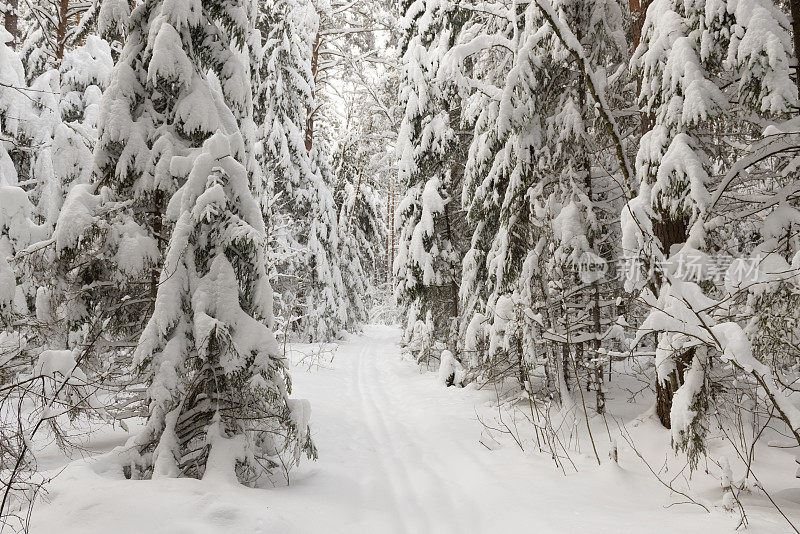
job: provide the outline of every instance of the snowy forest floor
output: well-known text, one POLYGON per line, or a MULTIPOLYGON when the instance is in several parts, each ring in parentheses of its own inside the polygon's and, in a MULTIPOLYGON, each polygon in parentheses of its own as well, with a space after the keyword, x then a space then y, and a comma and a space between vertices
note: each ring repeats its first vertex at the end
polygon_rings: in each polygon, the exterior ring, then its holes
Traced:
MULTIPOLYGON (((125 442, 128 433, 102 426, 87 434, 84 452, 69 460, 51 443, 37 455, 41 466, 54 476, 46 495, 34 508, 30 530, 33 534, 144 533, 194 534, 215 533, 490 533, 520 531, 548 533, 597 532, 698 533, 733 532, 740 517, 719 507, 721 492, 718 479, 698 469, 692 482, 692 496, 712 509, 709 514, 663 487, 632 450, 619 436, 619 466, 608 460, 609 440, 602 420, 592 422, 602 466, 598 466, 587 439, 579 444, 582 451, 569 453, 578 472, 567 463, 566 475, 523 434, 524 453, 510 436, 485 428, 498 427, 503 408, 498 411, 497 391, 442 387, 435 373, 426 373, 400 356, 398 328, 370 325, 362 334, 324 350, 306 345, 292 347, 294 397, 312 401, 312 429, 319 454, 317 462, 307 461, 290 473, 290 483, 260 490, 193 479, 127 480, 105 452, 125 442)), ((763 451, 755 468, 759 477, 787 515, 800 524, 800 489, 786 469, 793 464, 788 452, 772 449, 763 451)), ((621 399, 617 408, 639 449, 657 471, 670 462, 669 435, 650 417, 640 415, 647 406, 626 405, 621 399)), ((789 532, 789 526, 757 490, 744 501, 752 533, 789 532)), ((663 475, 679 487, 687 474, 678 468, 663 475)), ((513 413, 506 410, 503 421, 513 420, 513 413)))

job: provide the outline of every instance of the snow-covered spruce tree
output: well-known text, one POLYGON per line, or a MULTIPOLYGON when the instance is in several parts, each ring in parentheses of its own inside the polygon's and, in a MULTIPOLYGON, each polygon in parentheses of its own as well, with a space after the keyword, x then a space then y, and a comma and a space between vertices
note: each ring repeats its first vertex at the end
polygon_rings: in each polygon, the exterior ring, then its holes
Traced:
MULTIPOLYGON (((18 53, 10 47, 11 35, 4 29, 0 29, 0 61, 4 66, 0 75, 0 275, 2 287, 0 305, 7 319, 12 312, 20 319, 30 314, 37 288, 34 282, 13 258, 29 246, 48 237, 55 221, 54 213, 64 193, 58 185, 53 152, 58 142, 54 138, 55 130, 65 135, 58 112, 57 93, 37 91, 27 86, 22 62, 18 53), (45 198, 40 194, 42 190, 50 190, 45 198), (44 107, 40 98, 47 100, 44 107)), ((21 326, 12 335, 28 338, 31 332, 21 326)), ((27 343, 19 343, 21 349, 27 343)))
MULTIPOLYGON (((35 224, 35 207, 30 201, 26 192, 17 185, 0 183, 0 332, 10 325, 11 315, 21 318, 29 315, 33 297, 36 293, 36 289, 13 261, 15 255, 47 236, 47 226, 35 224)), ((28 338, 29 332, 19 323, 13 330, 8 331, 16 337, 21 336, 28 338)), ((25 343, 20 343, 17 348, 24 349, 25 343)), ((6 353, 3 358, 10 357, 6 353)))
MULTIPOLYGON (((62 262, 53 245, 58 239, 48 239, 53 235, 67 193, 75 185, 89 183, 92 170, 92 151, 97 139, 97 123, 102 90, 106 87, 112 64, 109 44, 97 36, 88 35, 84 44, 65 52, 58 70, 50 68, 33 82, 30 98, 34 114, 27 123, 28 140, 35 149, 27 162, 28 196, 36 205, 32 213, 41 224, 40 243, 31 246, 31 251, 21 256, 17 265, 26 282, 31 308, 37 319, 32 322, 42 348, 61 349, 73 346, 70 342, 84 323, 79 294, 83 282, 75 279, 69 268, 69 262, 62 262)), ((74 213, 65 217, 73 224, 74 213)))
POLYGON ((137 360, 151 372, 150 413, 145 428, 135 441, 141 456, 135 459, 135 475, 210 477, 236 477, 243 482, 255 482, 279 464, 279 454, 288 453, 288 463, 297 462, 304 451, 312 458, 316 454, 308 432, 308 402, 288 400, 291 384, 283 362, 282 352, 273 334, 272 292, 267 279, 265 255, 266 237, 261 210, 251 191, 247 170, 240 160, 246 156, 241 134, 226 135, 220 130, 205 142, 201 150, 190 156, 173 158, 171 168, 177 175, 186 175, 186 182, 170 200, 169 217, 176 222, 167 249, 154 311, 136 350, 137 360))
MULTIPOLYGON (((564 392, 564 379, 572 376, 596 390, 596 409, 603 411, 601 339, 608 328, 612 312, 607 306, 613 287, 583 270, 589 264, 611 264, 616 256, 611 222, 619 208, 610 203, 617 165, 605 139, 605 125, 595 111, 595 104, 584 73, 536 2, 480 20, 464 34, 475 36, 457 44, 446 58, 445 77, 472 76, 472 83, 481 88, 471 96, 468 106, 478 117, 467 164, 463 198, 476 229, 463 268, 462 294, 464 343, 472 352, 482 345, 489 354, 476 354, 472 366, 502 356, 514 365, 500 365, 504 369, 516 369, 521 382, 527 381, 527 366, 547 361, 548 380, 564 392), (547 344, 537 342, 545 336, 547 344)), ((573 35, 586 64, 595 72, 615 74, 602 82, 610 96, 624 84, 626 44, 622 37, 623 17, 618 1, 546 3, 565 31, 573 35)))
POLYGON ((13 185, 28 181, 28 170, 30 166, 29 133, 29 124, 35 117, 35 110, 32 104, 25 75, 25 70, 18 51, 12 46, 15 38, 3 28, 0 32, 0 55, 4 68, 0 70, 0 135, 0 184, 13 185))
MULTIPOLYGON (((759 139, 767 121, 778 119, 797 102, 796 87, 788 74, 792 47, 788 20, 771 1, 685 3, 671 0, 656 0, 649 5, 639 46, 632 62, 641 80, 640 107, 653 126, 642 138, 636 163, 640 190, 622 212, 623 246, 627 253, 643 258, 644 273, 638 285, 633 275, 627 289, 641 292, 654 311, 645 323, 648 329, 659 331, 656 355, 658 418, 671 429, 675 447, 686 451, 694 466, 705 445, 705 409, 709 404, 709 395, 724 377, 709 374, 707 358, 719 356, 755 373, 758 384, 769 392, 771 376, 753 362, 749 343, 731 345, 733 338, 743 342, 740 325, 733 323, 715 324, 730 318, 730 302, 737 300, 735 293, 715 302, 702 293, 730 292, 705 280, 703 287, 677 279, 674 269, 659 270, 653 267, 665 258, 673 265, 714 253, 737 256, 759 250, 736 236, 745 229, 737 203, 723 198, 733 180, 716 181, 711 178, 752 166, 738 139, 759 139), (708 330, 730 328, 726 337, 708 339, 708 330), (688 318, 678 324, 663 317, 663 311, 688 318)), ((768 231, 761 233, 768 244, 774 236, 768 231)), ((758 164, 752 171, 760 176, 765 167, 758 164)))
POLYGON ((515 34, 514 13, 507 7, 494 13, 481 15, 473 14, 464 33, 467 38, 458 42, 446 56, 438 77, 470 81, 481 80, 478 91, 470 92, 463 105, 465 114, 476 118, 465 167, 464 177, 459 199, 467 212, 467 218, 473 226, 468 248, 463 258, 460 285, 460 332, 464 340, 464 365, 475 371, 487 361, 489 322, 487 304, 492 291, 487 257, 499 230, 500 218, 500 197, 493 192, 503 191, 507 184, 498 183, 501 171, 493 161, 501 146, 503 132, 497 129, 500 87, 509 74, 515 58, 512 41, 515 34))
MULTIPOLYGON (((23 78, 15 81, 7 88, 16 92, 15 120, 8 123, 16 140, 12 153, 16 172, 35 206, 34 217, 52 231, 68 187, 74 180, 87 181, 91 165, 91 151, 94 143, 98 103, 110 70, 110 52, 108 44, 94 35, 89 35, 85 44, 79 44, 72 33, 74 22, 92 4, 68 2, 44 2, 27 6, 22 11, 25 17, 21 25, 29 31, 20 52, 23 59, 30 59, 31 50, 41 55, 41 60, 30 60, 25 66, 23 78), (89 108, 88 123, 84 124, 85 112, 89 108)), ((19 66, 10 61, 6 64, 12 77, 18 77, 19 66)))
POLYGON ((453 85, 436 77, 441 57, 451 46, 460 28, 463 15, 455 5, 418 1, 402 3, 403 17, 400 22, 402 43, 400 102, 405 111, 398 134, 397 151, 399 160, 398 181, 405 192, 397 207, 395 224, 398 232, 398 250, 394 265, 396 297, 408 310, 404 340, 409 342, 417 320, 431 313, 435 340, 447 343, 449 349, 458 355, 457 336, 450 336, 459 313, 458 293, 465 236, 465 218, 455 199, 461 188, 466 140, 457 134, 461 124, 461 96, 453 85))
POLYGON ((314 106, 313 88, 314 82, 311 70, 312 49, 318 26, 318 17, 311 1, 277 0, 260 4, 259 24, 265 37, 256 112, 256 119, 261 129, 261 157, 267 180, 265 207, 269 206, 270 238, 274 249, 275 289, 280 295, 278 308, 288 331, 304 340, 315 341, 335 338, 341 331, 343 319, 341 278, 335 256, 338 240, 338 229, 332 191, 332 178, 324 144, 309 148, 305 138, 307 114, 314 106))
POLYGON ((102 90, 106 87, 112 65, 110 46, 107 42, 94 35, 89 35, 84 44, 65 52, 57 68, 49 68, 32 81, 28 94, 34 113, 26 123, 26 138, 32 149, 26 172, 32 201, 37 204, 37 214, 40 220, 52 229, 56 223, 62 203, 71 184, 75 182, 88 183, 91 171, 92 151, 96 140, 97 121, 102 90))
POLYGON ((360 136, 356 134, 344 139, 335 154, 336 182, 335 196, 339 211, 340 245, 339 260, 343 282, 347 298, 347 329, 352 330, 367 320, 369 311, 374 302, 373 297, 378 279, 379 264, 386 233, 384 222, 385 218, 378 194, 373 183, 375 176, 379 171, 375 164, 377 159, 381 164, 380 154, 371 153, 360 136))
POLYGON ((101 7, 98 29, 118 33, 126 26, 128 32, 124 47, 112 73, 100 107, 98 140, 94 155, 95 171, 91 184, 72 188, 56 230, 56 251, 61 259, 73 266, 86 316, 109 314, 106 333, 133 341, 138 338, 152 310, 160 273, 161 256, 169 236, 169 225, 163 221, 167 202, 184 180, 171 174, 169 166, 172 157, 188 154, 219 128, 231 128, 250 103, 249 67, 237 48, 244 45, 248 33, 242 25, 247 13, 245 2, 223 1, 202 4, 149 1, 138 4, 128 18, 126 3, 115 2, 101 7))
MULTIPOLYGON (((604 412, 603 370, 606 359, 600 349, 603 340, 617 313, 612 305, 618 285, 590 268, 613 265, 618 256, 617 233, 612 225, 621 206, 615 203, 623 177, 606 132, 606 124, 596 110, 596 97, 591 94, 590 83, 600 83, 610 102, 617 104, 628 80, 626 74, 627 44, 624 38, 623 4, 616 0, 598 0, 588 2, 558 1, 537 4, 537 13, 528 16, 542 17, 540 24, 551 31, 548 41, 533 47, 534 54, 541 53, 544 76, 538 76, 537 112, 540 117, 544 143, 533 157, 534 198, 530 215, 518 219, 535 221, 537 212, 544 219, 546 246, 538 251, 532 250, 544 245, 540 240, 533 248, 529 243, 517 280, 512 273, 508 282, 523 283, 524 305, 534 307, 537 299, 529 281, 543 274, 549 285, 543 299, 549 301, 547 314, 552 321, 550 333, 561 344, 562 374, 570 367, 578 386, 582 383, 595 392, 595 409, 604 412), (583 67, 571 56, 574 52, 562 43, 567 31, 573 35, 583 57, 583 67), (556 29, 544 10, 550 8, 562 27, 556 29), (537 262, 545 269, 538 272, 537 262), (585 371, 585 379, 577 376, 585 371)), ((508 180, 513 186, 506 193, 507 205, 501 220, 508 220, 508 228, 503 228, 512 242, 519 233, 515 228, 515 200, 521 197, 526 185, 517 189, 513 170, 508 180)), ((540 326, 529 322, 523 331, 535 330, 540 326)), ((519 147, 514 152, 524 157, 524 150, 519 147)), ((490 255, 490 263, 499 261, 490 255)))
MULTIPOLYGON (((320 341, 335 339, 341 334, 347 321, 348 303, 341 272, 341 258, 337 255, 340 248, 340 229, 338 215, 333 195, 333 187, 335 180, 330 161, 330 148, 324 136, 315 134, 311 151, 312 168, 315 180, 309 187, 311 209, 308 219, 308 233, 306 245, 309 258, 304 304, 305 310, 305 321, 299 321, 301 337, 311 340, 320 341)), ((317 132, 321 130, 318 123, 317 132)))
POLYGON ((340 250, 339 262, 347 300, 346 308, 347 318, 345 328, 349 331, 356 329, 369 319, 369 311, 376 302, 374 297, 382 250, 385 243, 385 227, 381 223, 385 220, 379 197, 372 185, 365 183, 359 185, 344 181, 340 194, 342 203, 339 212, 340 250))

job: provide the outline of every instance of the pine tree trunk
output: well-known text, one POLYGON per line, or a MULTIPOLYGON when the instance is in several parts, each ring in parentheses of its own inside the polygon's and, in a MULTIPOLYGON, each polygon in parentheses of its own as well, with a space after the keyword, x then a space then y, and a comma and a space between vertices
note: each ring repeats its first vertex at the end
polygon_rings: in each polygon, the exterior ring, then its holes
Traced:
MULTIPOLYGON (((458 271, 458 265, 451 264, 451 278, 450 282, 451 298, 451 306, 452 317, 459 317, 459 306, 458 297, 459 291, 458 284, 456 280, 456 274, 458 271)), ((450 201, 445 206, 444 213, 444 217, 446 225, 446 230, 448 239, 453 247, 455 247, 455 241, 451 227, 450 216, 450 201)))
POLYGON ((6 5, 6 9, 4 19, 4 25, 6 30, 11 34, 12 38, 10 45, 12 48, 16 48, 18 28, 18 0, 7 0, 6 5))
POLYGON ((312 52, 311 64, 312 78, 314 82, 314 86, 312 89, 312 104, 308 112, 305 135, 305 146, 307 151, 311 151, 313 145, 314 125, 314 118, 316 111, 316 106, 314 102, 314 98, 316 94, 316 84, 319 66, 320 33, 318 32, 315 39, 312 52))
MULTIPOLYGON (((461 227, 458 219, 459 215, 457 210, 453 213, 453 204, 461 190, 465 168, 460 157, 450 158, 449 169, 449 179, 447 186, 448 201, 445 207, 444 214, 446 225, 447 237, 455 254, 455 258, 450 264, 451 277, 450 282, 450 287, 452 306, 452 317, 459 318, 459 296, 462 253, 458 243, 460 236, 456 234, 461 227)), ((446 103, 450 124, 455 125, 460 125, 462 121, 462 101, 458 98, 454 98, 446 103)), ((464 138, 461 134, 457 134, 456 143, 452 148, 455 154, 464 153, 468 150, 464 138)))
MULTIPOLYGON (((659 420, 666 428, 670 428, 671 424, 670 415, 674 393, 683 381, 684 371, 693 358, 693 349, 675 356, 676 362, 676 370, 671 373, 666 381, 662 381, 656 378, 656 410, 659 420)), ((664 210, 659 210, 658 214, 661 220, 653 220, 653 227, 654 235, 660 240, 663 256, 668 257, 672 245, 685 242, 687 235, 687 221, 683 219, 676 219, 664 210)), ((640 42, 643 25, 650 0, 629 0, 631 19, 631 37, 632 51, 636 49, 640 42)), ((642 111, 641 116, 641 135, 652 129, 653 118, 642 111)), ((641 77, 637 81, 637 89, 641 90, 641 77)), ((660 286, 661 279, 655 279, 656 287, 660 286)), ((792 0, 793 4, 800 0, 792 0)))
POLYGON ((386 251, 387 273, 386 279, 387 283, 390 287, 393 285, 393 277, 394 227, 393 193, 392 188, 392 179, 390 176, 389 180, 387 194, 387 227, 388 229, 386 243, 386 251))
POLYGON ((165 210, 164 192, 158 188, 155 192, 153 200, 153 210, 151 214, 151 228, 159 250, 159 256, 160 260, 152 267, 150 275, 150 296, 152 300, 151 306, 154 306, 158 289, 160 274, 167 243, 167 239, 162 235, 163 231, 163 222, 162 218, 165 210))
MULTIPOLYGON (((584 356, 589 377, 587 381, 587 389, 590 384, 594 386, 596 401, 596 410, 599 415, 605 413, 605 396, 603 382, 603 368, 599 351, 601 343, 600 339, 602 334, 600 286, 598 280, 593 280, 590 287, 591 330, 595 337, 591 341, 584 356)), ((593 204, 599 200, 594 192, 591 162, 589 158, 588 150, 584 150, 582 160, 585 194, 593 204)), ((579 95, 581 110, 584 120, 591 120, 593 113, 587 102, 589 94, 585 79, 582 75, 579 79, 579 95)), ((597 241, 595 232, 590 230, 587 236, 589 247, 592 251, 600 252, 596 247, 597 241)), ((579 41, 583 40, 580 21, 578 21, 576 35, 579 41)))
POLYGON ((637 48, 640 42, 642 29, 649 0, 629 0, 629 5, 631 20, 631 38, 633 51, 637 48))
POLYGON ((592 341, 593 356, 592 354, 594 377, 596 389, 596 410, 599 415, 605 413, 605 393, 603 371, 603 365, 600 359, 600 341, 599 336, 602 335, 601 328, 600 306, 601 304, 599 283, 595 280, 592 284, 593 300, 592 318, 595 334, 599 337, 592 341))
MULTIPOLYGON (((640 43, 642 30, 645 19, 647 7, 651 0, 629 0, 631 23, 631 53, 635 52, 640 43)), ((646 113, 640 112, 641 126, 641 133, 644 134, 652 128, 653 124, 653 120, 651 116, 646 113)), ((637 76, 637 95, 641 93, 641 76, 637 76)))
MULTIPOLYGON (((684 382, 684 370, 690 365, 695 349, 690 349, 682 353, 675 355, 676 365, 676 370, 671 373, 666 381, 661 381, 656 376, 656 411, 659 419, 666 428, 671 428, 671 421, 670 414, 674 395, 678 388, 684 382)), ((687 237, 688 223, 686 219, 674 219, 666 212, 662 210, 659 213, 661 220, 652 221, 654 233, 661 243, 662 252, 666 258, 672 245, 684 242, 687 237)))
POLYGON ((684 382, 684 376, 685 372, 691 365, 695 352, 695 348, 691 348, 676 357, 676 369, 668 375, 668 379, 665 381, 656 380, 656 410, 659 420, 665 428, 671 428, 671 418, 670 414, 674 395, 677 390, 684 382))
POLYGON ((68 16, 69 0, 59 0, 59 6, 58 21, 56 39, 56 57, 59 62, 63 58, 66 42, 66 35, 68 20, 68 16))
POLYGON ((347 230, 349 231, 351 227, 353 217, 354 217, 357 205, 359 199, 360 189, 363 173, 363 168, 359 173, 356 186, 353 205, 351 209, 348 217, 347 230))

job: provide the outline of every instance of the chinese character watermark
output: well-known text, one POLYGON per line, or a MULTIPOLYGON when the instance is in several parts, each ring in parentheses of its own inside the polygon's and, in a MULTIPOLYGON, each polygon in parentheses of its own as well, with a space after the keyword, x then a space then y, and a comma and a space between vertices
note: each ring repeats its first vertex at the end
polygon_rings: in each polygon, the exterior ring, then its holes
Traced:
POLYGON ((737 284, 744 282, 758 282, 759 266, 763 258, 759 256, 740 258, 736 258, 724 253, 709 255, 700 253, 692 254, 678 254, 672 258, 649 265, 643 258, 635 256, 624 256, 617 259, 615 271, 611 274, 608 262, 598 255, 585 251, 576 263, 576 268, 581 280, 586 284, 610 278, 635 283, 643 281, 645 277, 654 272, 666 273, 679 280, 696 283, 708 281, 718 284, 730 280, 737 284))

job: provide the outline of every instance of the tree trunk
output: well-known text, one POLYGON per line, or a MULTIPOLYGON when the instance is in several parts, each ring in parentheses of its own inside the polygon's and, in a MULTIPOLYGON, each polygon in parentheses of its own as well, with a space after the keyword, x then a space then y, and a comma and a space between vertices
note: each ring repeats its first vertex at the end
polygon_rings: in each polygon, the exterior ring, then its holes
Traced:
POLYGON ((646 10, 649 0, 629 0, 629 5, 631 20, 631 39, 633 51, 637 48, 640 42, 642 29, 645 17, 646 10))
MULTIPOLYGON (((670 415, 674 393, 683 381, 684 371, 693 358, 693 348, 682 354, 676 355, 676 370, 672 372, 666 381, 656 380, 656 411, 659 419, 666 428, 671 428, 670 415)), ((668 258, 672 245, 685 242, 687 235, 687 219, 674 219, 666 210, 658 210, 659 220, 653 220, 653 232, 660 242, 663 255, 668 258)), ((643 25, 650 0, 629 0, 629 4, 631 19, 631 36, 632 52, 636 50, 641 41, 643 25)), ((652 117, 643 112, 641 116, 641 134, 644 134, 654 126, 652 117)), ((661 280, 657 274, 655 285, 657 289, 661 284, 661 280)), ((637 89, 641 90, 641 78, 637 78, 637 89)), ((800 0, 792 0, 793 4, 800 0)))
MULTIPOLYGON (((671 422, 670 415, 673 397, 678 388, 684 382, 684 371, 691 363, 694 352, 693 348, 675 356, 676 364, 676 370, 671 373, 666 381, 661 381, 656 376, 656 411, 659 419, 666 428, 671 428, 671 422)), ((661 249, 664 256, 668 257, 672 245, 684 242, 687 238, 688 220, 672 218, 670 214, 661 209, 659 212, 660 220, 653 221, 653 227, 654 233, 661 243, 661 249)), ((660 281, 656 282, 660 286, 660 281)))
POLYGON ((163 190, 156 189, 153 199, 153 210, 151 214, 151 227, 158 246, 160 260, 151 268, 150 277, 150 298, 152 299, 151 310, 155 305, 160 278, 160 274, 167 245, 167 240, 163 234, 163 219, 165 208, 165 202, 163 190))
POLYGON ((353 217, 354 217, 357 205, 359 199, 360 189, 361 182, 363 174, 363 168, 359 173, 356 186, 353 205, 351 209, 348 218, 347 229, 349 233, 351 226, 353 217))
POLYGON ((10 45, 12 48, 16 48, 18 28, 18 0, 7 0, 6 5, 6 9, 4 19, 4 25, 6 30, 11 34, 12 38, 10 45))
MULTIPOLYGON (((594 388, 596 399, 595 407, 598 414, 605 414, 605 394, 603 380, 603 368, 600 351, 602 331, 601 314, 601 297, 599 280, 594 279, 588 288, 590 292, 589 299, 590 303, 591 323, 590 331, 595 337, 588 343, 585 352, 582 344, 579 348, 587 369, 587 391, 594 388)), ((592 204, 600 200, 595 194, 593 184, 592 167, 587 144, 583 143, 581 170, 584 175, 584 192, 592 204)), ((595 115, 588 103, 589 94, 584 75, 579 77, 579 100, 582 117, 588 122, 595 115)), ((602 255, 597 245, 597 233, 591 229, 586 235, 590 250, 602 255)), ((582 34, 580 21, 576 22, 577 29, 576 36, 580 43, 585 39, 582 34)))
MULTIPOLYGON (((645 20, 647 8, 651 0, 629 0, 631 23, 631 54, 633 54, 640 44, 643 25, 645 20)), ((640 112, 641 126, 641 133, 644 134, 652 128, 653 124, 653 117, 644 112, 640 112)), ((641 76, 637 76, 637 97, 641 91, 641 76)))
POLYGON ((60 0, 59 5, 58 22, 56 38, 56 57, 59 62, 63 57, 66 41, 66 35, 68 20, 68 16, 69 0, 60 0))
POLYGON ((390 175, 389 180, 387 194, 387 230, 386 251, 387 273, 386 279, 387 283, 390 287, 393 285, 393 271, 394 249, 394 203, 392 187, 393 178, 390 175))
MULTIPOLYGON (((456 274, 458 271, 458 265, 451 263, 451 278, 450 282, 451 300, 451 309, 452 317, 458 317, 459 301, 459 288, 458 283, 456 280, 456 274)), ((444 210, 444 217, 446 225, 446 230, 448 239, 453 247, 455 247, 455 242, 450 220, 450 213, 451 199, 446 204, 444 210)))
POLYGON ((312 79, 314 83, 314 87, 312 87, 312 102, 311 107, 308 111, 305 135, 305 144, 306 150, 310 152, 313 146, 314 124, 314 118, 316 111, 315 101, 317 76, 319 68, 320 33, 318 32, 313 46, 311 62, 312 79))
POLYGON ((670 413, 674 395, 677 390, 684 382, 684 374, 686 369, 690 366, 696 349, 692 347, 676 357, 676 369, 668 375, 668 379, 662 382, 656 378, 656 409, 657 415, 660 421, 665 428, 671 428, 671 418, 670 413))

